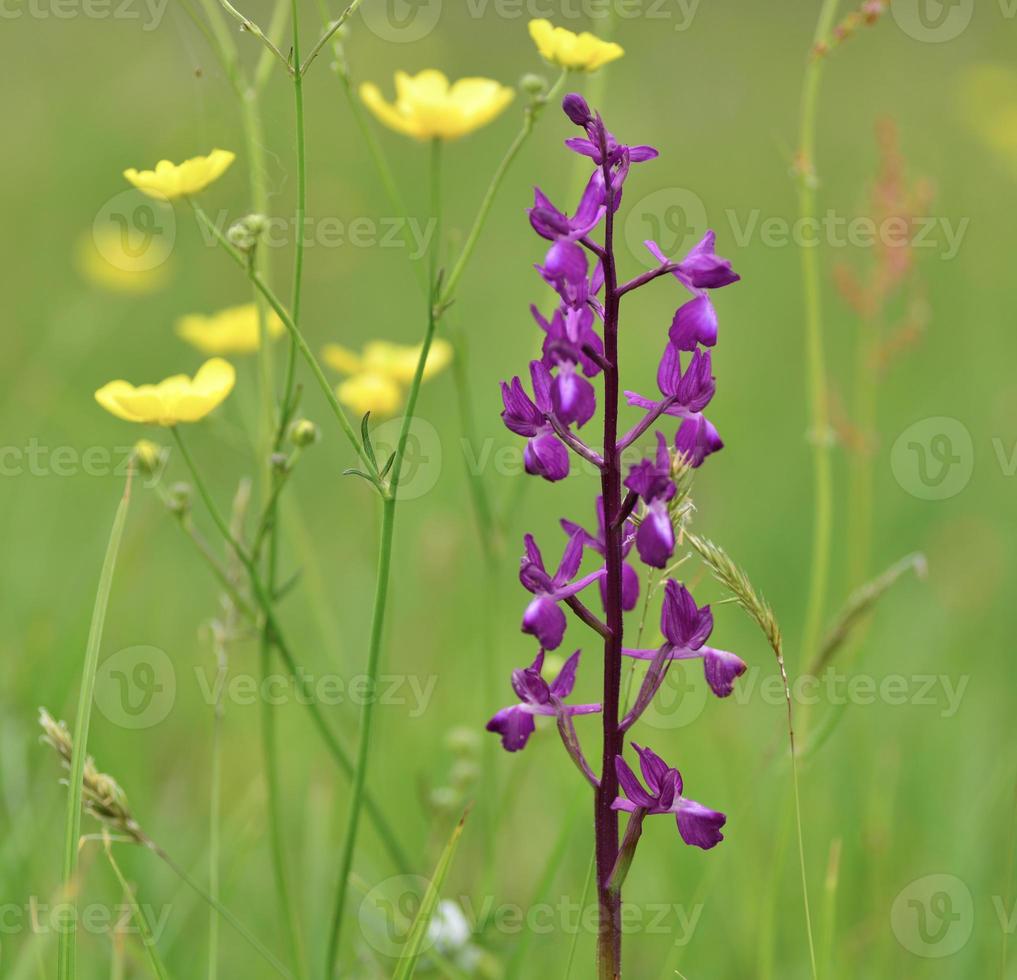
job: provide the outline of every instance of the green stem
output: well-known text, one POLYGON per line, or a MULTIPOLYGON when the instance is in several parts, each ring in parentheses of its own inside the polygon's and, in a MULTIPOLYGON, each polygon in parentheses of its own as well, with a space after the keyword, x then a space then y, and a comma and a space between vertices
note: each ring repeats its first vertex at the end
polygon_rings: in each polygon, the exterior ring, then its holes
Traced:
POLYGON ((564 69, 554 85, 541 102, 531 104, 525 109, 523 126, 513 141, 495 172, 475 218, 474 223, 439 297, 437 305, 442 311, 453 298, 460 279, 475 249, 499 190, 513 162, 531 134, 542 110, 557 97, 564 85, 569 72, 564 69))
MULTIPOLYGON (((390 570, 399 484, 409 435, 428 357, 437 325, 435 302, 437 288, 436 279, 428 303, 428 321, 413 380, 408 393, 406 409, 402 422, 383 505, 376 586, 368 657, 366 695, 361 714, 357 756, 346 833, 342 850, 336 900, 326 964, 326 977, 333 976, 339 953, 349 877, 352 866, 364 797, 374 714, 374 702, 389 589, 390 570)), ((441 144, 436 140, 432 147, 432 213, 441 228, 441 144)), ((440 236, 436 236, 431 248, 436 252, 439 248, 440 236)), ((437 268, 437 254, 431 258, 432 267, 437 268)))
MULTIPOLYGON (((299 6, 298 0, 291 0, 293 64, 298 67, 293 76, 296 151, 297 157, 297 192, 291 313, 293 323, 298 329, 301 322, 301 307, 307 187, 306 148, 303 90, 303 74, 300 69, 299 6)), ((298 347, 296 332, 291 334, 280 414, 280 429, 284 428, 292 410, 292 401, 294 388, 298 347)))
POLYGON ((109 863, 131 907, 132 915, 136 924, 154 975, 160 980, 169 980, 169 975, 160 957, 152 928, 146 911, 138 902, 134 892, 113 856, 111 842, 108 838, 104 842, 104 849, 109 863))
POLYGON ((224 905, 196 883, 164 850, 152 841, 146 839, 145 846, 158 857, 200 898, 220 915, 279 975, 292 980, 292 976, 287 969, 269 949, 234 915, 224 905))
MULTIPOLYGON (((218 694, 214 708, 211 759, 211 775, 209 829, 209 892, 218 901, 220 882, 220 839, 222 764, 222 727, 224 711, 223 696, 228 668, 225 652, 225 637, 219 636, 215 642, 217 661, 217 677, 216 690, 218 694)), ((219 918, 213 911, 210 916, 209 926, 208 971, 209 980, 215 980, 218 976, 219 948, 219 918)))
MULTIPOLYGON (((171 431, 200 496, 213 521, 225 540, 233 549, 244 566, 250 580, 255 599, 270 630, 273 644, 283 659, 291 676, 300 688, 302 703, 306 704, 314 722, 333 757, 348 776, 353 776, 354 769, 351 759, 325 720, 306 675, 297 664, 274 612, 272 601, 253 561, 241 544, 233 538, 179 432, 179 427, 173 426, 171 431)), ((378 804, 368 795, 366 799, 366 806, 378 833, 396 867, 403 872, 411 866, 378 804)), ((249 618, 256 618, 249 605, 241 597, 238 606, 249 618)))
MULTIPOLYGON (((818 248, 804 246, 801 251, 805 313, 807 388, 809 395, 810 435, 813 445, 813 477, 815 506, 809 593, 803 635, 803 654, 807 659, 814 654, 821 630, 829 576, 833 510, 833 486, 828 384, 822 323, 821 279, 818 248)), ((804 224, 815 221, 817 202, 815 170, 815 148, 819 90, 824 58, 813 54, 806 71, 802 100, 799 160, 799 214, 804 224)), ((815 37, 816 44, 828 38, 840 0, 823 0, 815 37)))
POLYGON ((859 445, 852 461, 849 502, 849 567, 851 588, 861 587, 869 579, 873 524, 873 455, 876 440, 878 391, 877 370, 873 355, 879 343, 880 323, 877 317, 869 321, 860 321, 857 343, 854 384, 855 406, 853 422, 859 437, 859 445))
POLYGON ((234 260, 247 274, 253 284, 277 314, 297 344, 300 353, 310 368, 344 434, 373 479, 377 480, 379 476, 376 465, 367 454, 324 372, 292 317, 269 286, 249 263, 247 257, 232 244, 195 201, 191 200, 191 204, 197 218, 234 260))
POLYGON ((118 555, 128 512, 133 471, 128 476, 124 491, 114 519, 108 542, 92 616, 86 648, 84 666, 74 730, 64 842, 63 869, 64 901, 69 903, 74 911, 70 927, 60 931, 58 966, 58 980, 74 980, 76 969, 76 927, 78 852, 81 822, 81 807, 85 762, 99 653, 118 555))

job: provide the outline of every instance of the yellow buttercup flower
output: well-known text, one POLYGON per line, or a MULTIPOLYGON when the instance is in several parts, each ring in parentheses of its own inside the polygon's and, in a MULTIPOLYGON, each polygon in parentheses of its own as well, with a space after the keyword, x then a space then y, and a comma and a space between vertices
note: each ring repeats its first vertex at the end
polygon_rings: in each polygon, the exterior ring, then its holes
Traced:
POLYGON ((184 375, 172 376, 155 385, 150 384, 135 386, 126 381, 116 380, 105 385, 95 393, 96 402, 112 414, 127 421, 164 426, 171 426, 179 423, 199 421, 223 402, 233 389, 235 382, 235 370, 231 364, 219 358, 213 358, 205 363, 192 379, 184 375))
POLYGON ((75 251, 75 265, 83 277, 99 287, 115 292, 134 294, 146 294, 161 289, 169 281, 169 247, 157 237, 134 248, 118 229, 105 228, 100 231, 83 234, 78 241, 75 251))
MULTIPOLYGON (((254 302, 224 309, 209 316, 193 314, 182 317, 177 324, 176 331, 179 337, 207 355, 247 354, 256 352, 260 345, 258 308, 254 302)), ((270 310, 266 315, 265 330, 269 339, 275 340, 285 332, 285 326, 277 314, 270 310)))
POLYGON ((1017 72, 1004 64, 982 63, 969 66, 959 78, 959 85, 954 85, 960 115, 968 126, 995 155, 996 159, 1010 170, 1012 175, 1017 176, 1017 103, 1017 72))
POLYGON ((401 71, 395 74, 396 98, 394 104, 385 101, 377 85, 365 82, 360 89, 361 99, 382 123, 392 129, 420 140, 438 139, 453 140, 468 134, 488 123, 503 111, 515 96, 514 90, 493 80, 482 78, 463 78, 451 84, 446 76, 438 70, 427 69, 414 76, 401 71))
POLYGON ((591 72, 623 56, 624 50, 618 43, 604 41, 589 32, 577 34, 564 28, 554 26, 547 19, 536 19, 529 22, 529 32, 541 55, 544 59, 563 68, 591 72))
POLYGON ((394 415, 402 402, 403 392, 400 386, 388 376, 369 372, 355 375, 335 388, 337 396, 341 402, 353 410, 359 417, 369 412, 378 415, 394 415))
POLYGON ((235 153, 214 148, 209 155, 191 158, 178 165, 166 160, 159 161, 154 170, 139 171, 133 168, 124 171, 124 177, 137 188, 149 196, 162 200, 172 200, 179 197, 198 193, 221 176, 235 160, 235 153))
MULTIPOLYGON (((412 382, 421 353, 421 345, 400 345, 385 341, 370 341, 364 348, 361 355, 338 344, 327 344, 322 352, 323 359, 333 370, 351 377, 337 387, 337 395, 342 402, 361 415, 369 411, 378 414, 392 415, 396 412, 403 400, 405 390, 412 382)), ((446 368, 452 360, 452 346, 441 338, 433 340, 424 369, 423 379, 427 380, 446 368)))

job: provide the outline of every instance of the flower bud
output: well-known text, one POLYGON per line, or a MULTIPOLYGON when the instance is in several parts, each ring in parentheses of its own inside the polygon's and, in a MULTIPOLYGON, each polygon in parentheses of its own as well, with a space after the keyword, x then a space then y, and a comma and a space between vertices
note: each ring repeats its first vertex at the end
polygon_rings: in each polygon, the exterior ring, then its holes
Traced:
POLYGON ((547 90, 547 80, 542 76, 531 73, 523 76, 520 81, 520 88, 525 92, 532 96, 539 96, 544 94, 547 90))
POLYGON ((133 449, 133 458, 137 465, 139 472, 148 475, 153 475, 160 470, 165 459, 166 452, 165 448, 147 439, 137 441, 133 449))
POLYGON ((268 218, 261 214, 250 214, 236 221, 227 231, 227 239, 238 249, 245 252, 251 252, 256 246, 260 237, 268 228, 268 218))
POLYGON ((285 473, 289 465, 289 458, 286 453, 276 452, 271 455, 270 460, 270 464, 273 469, 281 473, 285 473))
POLYGON ((192 505, 193 491, 190 484, 183 482, 174 483, 169 489, 167 501, 167 505, 172 512, 179 515, 185 514, 189 512, 192 505))
POLYGON ((569 119, 577 126, 584 127, 592 121, 593 117, 589 106, 585 99, 577 93, 570 93, 564 97, 562 105, 563 110, 569 119))
POLYGON ((314 444, 320 437, 320 433, 318 428, 315 423, 307 419, 298 419, 293 422, 290 428, 289 436, 292 443, 299 447, 304 448, 314 444))

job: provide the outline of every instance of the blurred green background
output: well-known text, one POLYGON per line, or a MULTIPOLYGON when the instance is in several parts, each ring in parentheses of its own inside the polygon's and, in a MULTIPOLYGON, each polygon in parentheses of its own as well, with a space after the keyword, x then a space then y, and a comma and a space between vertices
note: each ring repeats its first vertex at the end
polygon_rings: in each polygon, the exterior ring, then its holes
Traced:
MULTIPOLYGON (((879 379, 871 574, 918 550, 928 556, 928 579, 903 578, 835 662, 839 684, 903 678, 902 694, 797 708, 804 741, 836 712, 837 726, 801 767, 806 860, 823 977, 1009 978, 1004 939, 1013 930, 1014 732, 1013 725, 1014 453, 1017 441, 1011 210, 1017 166, 1017 74, 1007 5, 983 4, 956 37, 922 33, 905 2, 832 54, 823 85, 818 134, 819 210, 863 216, 878 163, 876 121, 895 119, 909 176, 933 182, 931 246, 914 250, 928 309, 926 329, 879 379), (950 469, 945 498, 917 476, 918 442, 950 469), (964 233, 951 251, 942 224, 964 233)), ((91 394, 112 377, 152 381, 202 362, 172 331, 176 317, 248 301, 248 284, 226 256, 205 244, 185 207, 175 209, 175 242, 150 291, 109 288, 83 272, 80 249, 126 187, 121 170, 243 145, 237 103, 203 36, 174 1, 159 16, 105 17, 40 2, 4 6, 0 258, 5 271, 0 508, 3 681, 0 685, 0 976, 54 977, 55 932, 44 911, 33 929, 28 908, 58 901, 65 792, 53 754, 37 741, 37 706, 72 721, 99 566, 123 478, 100 455, 119 463, 141 431, 100 411, 91 394)), ((572 130, 552 107, 509 174, 447 324, 463 337, 487 487, 506 513, 506 555, 496 589, 489 586, 472 516, 454 380, 448 371, 425 386, 418 413, 437 435, 420 450, 421 479, 434 487, 400 505, 393 601, 382 668, 402 685, 379 710, 370 785, 424 875, 468 799, 479 800, 444 892, 474 925, 486 908, 504 912, 468 940, 483 955, 449 952, 469 974, 495 977, 516 956, 519 977, 563 977, 587 871, 592 840, 589 794, 547 727, 516 757, 500 752, 482 726, 511 696, 508 673, 533 657, 517 626, 526 598, 514 574, 519 539, 530 529, 556 559, 561 515, 590 523, 595 481, 583 475, 551 488, 494 462, 500 447, 522 448, 500 425, 497 381, 523 371, 538 342, 527 304, 551 299, 531 267, 543 254, 524 217, 534 182, 563 204, 576 192, 576 165, 560 144, 572 130), (538 906, 528 929, 508 913, 538 906)), ((678 241, 706 216, 744 281, 716 298, 722 322, 713 417, 727 442, 697 480, 698 529, 724 544, 771 601, 784 628, 792 675, 812 659, 799 648, 807 593, 812 509, 799 246, 739 232, 752 219, 789 224, 797 217, 793 162, 802 76, 819 8, 815 2, 735 3, 645 5, 613 27, 627 55, 605 71, 601 109, 620 138, 659 146, 662 158, 634 169, 625 192, 624 241, 639 244, 657 213, 678 241)), ((734 605, 720 605, 713 641, 752 665, 736 699, 706 702, 701 675, 679 675, 639 734, 684 773, 688 794, 729 814, 725 843, 709 854, 683 846, 669 820, 650 820, 625 893, 636 917, 625 943, 629 977, 808 977, 809 967, 793 826, 784 708, 769 686, 777 670, 765 643, 734 605)), ((137 487, 101 654, 122 659, 101 673, 89 750, 124 785, 141 824, 201 880, 206 876, 212 711, 202 687, 215 673, 208 624, 219 608, 215 584, 153 492, 137 487), (140 721, 116 700, 151 693, 150 662, 163 692, 140 721)), ((348 682, 364 672, 376 543, 376 501, 366 484, 340 477, 352 456, 311 384, 303 408, 325 435, 300 463, 285 506, 284 569, 302 577, 281 611, 307 672, 348 682)), ((512 83, 543 66, 526 33, 526 7, 445 2, 432 29, 410 39, 379 11, 353 23, 347 48, 355 78, 390 88, 393 70, 430 67, 512 83)), ((423 304, 405 248, 315 241, 307 250, 303 326, 312 343, 416 342, 424 331, 423 304)), ((312 963, 321 964, 348 791, 292 696, 280 710, 288 844, 312 963)), ((256 699, 226 699, 222 899, 272 947, 284 948, 270 873, 256 699)), ((316 222, 395 219, 325 54, 307 79, 309 214, 316 222)), ((169 916, 159 945, 175 977, 205 973, 207 910, 149 855, 120 848, 142 900, 169 916)), ((373 910, 402 891, 369 825, 357 857, 343 976, 388 977, 395 961, 373 910)), ((254 476, 255 361, 246 358, 236 393, 212 419, 187 433, 224 507, 241 476, 254 476)), ((523 96, 495 122, 446 152, 447 251, 454 252, 521 117, 523 96)), ((833 413, 851 429, 850 382, 861 325, 832 287, 835 267, 868 268, 873 250, 824 240, 820 250, 833 413)), ((624 386, 648 392, 678 295, 669 280, 633 301, 623 328, 624 386)), ((263 104, 271 214, 290 215, 295 193, 291 89, 276 71, 263 104)), ((849 472, 859 455, 835 447, 836 516, 829 617, 858 582, 849 572, 849 472)), ((380 131, 413 216, 426 221, 426 147, 380 131)), ((80 935, 80 976, 106 977, 123 955, 127 977, 147 975, 134 937, 122 952, 101 928, 80 935)), ((249 208, 244 155, 202 202, 236 219, 249 208)), ((122 899, 93 844, 84 850, 83 902, 110 908, 122 899)), ((223 976, 269 975, 247 945, 224 926, 223 976)), ((579 699, 596 699, 598 653, 580 624, 572 624, 563 651, 586 646, 579 699)), ((229 651, 233 676, 257 676, 257 645, 244 636, 229 651)), ((347 693, 326 714, 352 745, 358 712, 347 693)), ((552 2, 536 13, 575 29, 606 25, 552 2)), ((573 977, 592 976, 594 935, 581 929, 573 977)), ((291 250, 271 250, 273 281, 287 295, 291 250)), ((689 573, 700 603, 723 595, 699 570, 689 573)), ((318 9, 306 4, 304 46, 317 36, 318 9)), ((596 724, 579 725, 590 756, 598 756, 596 724)), ((621 244, 621 262, 635 275, 644 257, 621 244)), ((237 36, 244 60, 257 60, 257 42, 237 36)), ((264 0, 244 10, 267 23, 264 0)))

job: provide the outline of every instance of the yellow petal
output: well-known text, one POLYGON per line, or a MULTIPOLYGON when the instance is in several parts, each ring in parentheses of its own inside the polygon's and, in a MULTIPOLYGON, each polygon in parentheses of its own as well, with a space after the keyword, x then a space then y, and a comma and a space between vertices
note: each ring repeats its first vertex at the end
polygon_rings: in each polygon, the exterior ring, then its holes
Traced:
POLYGON ((124 177, 137 188, 148 195, 161 200, 172 200, 180 196, 198 193, 219 177, 235 161, 235 153, 214 148, 208 156, 191 158, 178 165, 166 160, 160 160, 154 170, 142 171, 132 168, 124 170, 124 177))
POLYGON ((578 34, 561 27, 554 27, 546 18, 530 21, 529 32, 542 57, 560 67, 583 71, 593 71, 614 60, 623 56, 624 50, 617 43, 604 41, 589 32, 578 34))
MULTIPOLYGON (((227 308, 209 316, 194 314, 182 317, 177 323, 176 332, 184 340, 207 355, 244 354, 256 352, 260 346, 259 310, 256 304, 250 303, 227 308)), ((277 339, 285 330, 285 326, 274 311, 269 311, 265 321, 265 331, 269 339, 277 339)))
POLYGON ((112 381, 95 393, 96 402, 119 418, 133 422, 168 426, 183 422, 197 421, 218 406, 230 394, 235 382, 235 370, 228 362, 215 358, 205 363, 192 380, 184 375, 171 376, 155 385, 134 386, 123 380, 112 381))
POLYGON ((362 416, 369 412, 379 415, 393 415, 398 409, 402 400, 402 391, 398 384, 388 376, 371 373, 363 373, 353 377, 339 385, 336 390, 338 399, 353 410, 357 415, 362 416))
POLYGON ((329 343, 322 350, 322 358, 328 366, 342 374, 356 374, 362 370, 362 362, 360 357, 354 352, 338 344, 329 343))

